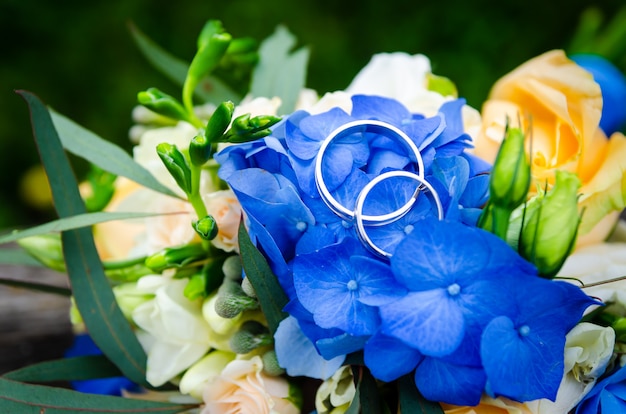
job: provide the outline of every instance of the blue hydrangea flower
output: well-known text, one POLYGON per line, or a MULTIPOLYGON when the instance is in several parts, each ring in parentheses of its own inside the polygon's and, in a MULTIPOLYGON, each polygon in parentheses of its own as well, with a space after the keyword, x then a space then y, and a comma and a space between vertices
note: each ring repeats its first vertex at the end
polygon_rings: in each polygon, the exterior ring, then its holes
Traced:
POLYGON ((617 369, 611 374, 607 376, 596 384, 589 393, 585 396, 576 409, 576 414, 622 413, 626 411, 626 366, 617 369))

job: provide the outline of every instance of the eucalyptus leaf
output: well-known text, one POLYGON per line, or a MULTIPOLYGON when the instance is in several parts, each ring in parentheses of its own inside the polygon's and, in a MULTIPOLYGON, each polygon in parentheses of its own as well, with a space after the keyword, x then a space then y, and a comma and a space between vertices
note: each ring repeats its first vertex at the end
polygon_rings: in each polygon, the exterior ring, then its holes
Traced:
POLYGON ((438 403, 426 400, 419 392, 417 389, 412 375, 405 375, 398 380, 398 388, 400 409, 403 414, 443 414, 444 412, 440 405, 438 403))
MULTIPOLYGON (((0 236, 0 244, 8 243, 32 236, 81 228, 90 226, 108 221, 134 219, 155 216, 164 214, 128 212, 97 212, 93 213, 85 213, 59 219, 34 227, 20 231, 16 231, 6 235, 0 236)), ((170 214, 177 214, 175 213, 167 213, 170 214)))
POLYGON ((38 283, 18 280, 12 279, 0 278, 0 285, 22 288, 35 291, 60 295, 69 297, 72 293, 70 289, 67 288, 38 283))
POLYGON ((120 370, 103 355, 90 355, 42 362, 35 364, 4 374, 3 377, 11 380, 23 382, 39 382, 72 381, 85 380, 115 377, 123 375, 120 370))
MULTIPOLYGON (((142 53, 153 66, 177 85, 183 87, 189 67, 188 63, 174 56, 162 48, 141 31, 134 24, 130 24, 130 31, 135 42, 142 53)), ((242 98, 224 83, 215 77, 209 76, 202 79, 198 86, 194 91, 195 96, 205 102, 217 103, 230 100, 234 101, 238 101, 242 98)))
POLYGON ((42 267, 42 264, 27 253, 23 249, 6 248, 2 248, 0 251, 0 265, 10 265, 27 266, 31 266, 42 267))
POLYGON ((74 414, 97 413, 145 413, 176 414, 197 407, 196 405, 156 402, 136 399, 89 394, 40 385, 26 384, 0 377, 0 412, 5 413, 36 414, 74 414))
POLYGON ((126 177, 148 188, 173 197, 178 197, 174 192, 160 182, 147 170, 136 162, 126 151, 112 143, 103 139, 64 116, 51 110, 50 112, 54 126, 66 150, 113 174, 126 177))
POLYGON ((238 236, 240 253, 245 274, 253 286, 270 329, 273 335, 279 324, 287 315, 283 310, 288 301, 287 297, 264 257, 252 243, 248 234, 242 222, 239 228, 238 236))
MULTIPOLYGON (((119 308, 100 261, 90 228, 75 229, 62 232, 63 251, 76 305, 94 341, 107 357, 118 366, 125 376, 134 382, 149 387, 145 378, 146 370, 146 356, 134 333, 119 308)), ((41 159, 49 180, 55 207, 61 218, 78 215, 85 213, 85 207, 79 193, 77 183, 46 106, 34 95, 26 91, 17 91, 29 105, 35 140, 41 155, 41 159)), ((0 395, 6 394, 0 390, 0 395)))
POLYGON ((253 72, 251 88, 251 94, 255 97, 280 97, 282 104, 277 113, 282 114, 291 113, 295 108, 300 92, 305 86, 309 54, 309 49, 304 47, 292 52, 292 48, 296 45, 296 37, 290 33, 286 27, 279 25, 273 34, 263 41, 259 50, 259 61, 253 72))

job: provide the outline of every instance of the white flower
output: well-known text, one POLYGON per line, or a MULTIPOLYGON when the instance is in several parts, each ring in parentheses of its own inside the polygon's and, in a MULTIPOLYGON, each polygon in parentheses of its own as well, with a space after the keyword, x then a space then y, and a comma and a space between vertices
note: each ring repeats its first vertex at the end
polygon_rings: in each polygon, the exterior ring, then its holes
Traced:
MULTIPOLYGON (((568 257, 558 276, 575 278, 586 284, 600 282, 626 275, 626 243, 599 243, 579 248, 568 257)), ((605 302, 614 302, 617 304, 612 306, 615 311, 619 311, 626 315, 626 279, 583 289, 587 295, 598 298, 605 302)))
POLYGON ((159 386, 165 383, 192 365, 209 351, 210 328, 202 316, 201 309, 201 303, 197 301, 191 302, 185 297, 183 292, 188 280, 172 279, 167 277, 151 275, 141 278, 137 285, 138 289, 148 293, 154 293, 155 298, 140 305, 132 313, 133 321, 149 336, 142 341, 146 346, 148 355, 146 380, 154 386, 159 386))
POLYGON ((352 372, 350 366, 345 365, 335 372, 332 377, 326 380, 321 384, 316 393, 315 402, 316 409, 318 414, 343 414, 348 408, 354 397, 356 392, 352 372))
POLYGON ((526 406, 535 414, 560 414, 569 412, 592 388, 598 378, 603 374, 612 355, 615 341, 615 333, 612 328, 599 326, 589 323, 580 323, 569 332, 566 338, 565 353, 565 374, 560 385, 555 403, 546 399, 528 402, 526 406))
POLYGON ((283 377, 271 377, 263 372, 263 364, 259 355, 248 360, 242 359, 234 360, 227 364, 220 376, 216 377, 206 385, 203 396, 205 406, 201 414, 233 414, 237 413, 264 414, 297 414, 300 410, 289 399, 290 395, 288 382, 283 377))
POLYGON ((216 350, 211 352, 193 365, 187 370, 181 379, 179 386, 181 393, 190 395, 199 400, 202 400, 203 391, 207 384, 219 376, 228 363, 235 359, 236 354, 229 352, 216 350))

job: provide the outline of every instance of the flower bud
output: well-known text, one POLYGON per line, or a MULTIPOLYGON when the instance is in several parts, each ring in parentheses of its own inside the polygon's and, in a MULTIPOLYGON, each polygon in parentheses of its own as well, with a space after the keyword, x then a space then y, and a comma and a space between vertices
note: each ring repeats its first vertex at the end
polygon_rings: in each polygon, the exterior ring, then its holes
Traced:
POLYGON ((159 156, 169 172, 173 177, 178 185, 186 194, 190 194, 192 189, 192 183, 190 166, 187 160, 181 151, 174 145, 167 143, 162 143, 157 146, 157 152, 159 156))
POLYGON ((249 278, 245 277, 242 281, 241 287, 244 292, 247 295, 253 298, 257 298, 256 292, 252 284, 249 280, 249 278))
POLYGON ((193 227, 197 234, 204 240, 212 240, 217 236, 218 232, 218 227, 215 218, 209 215, 198 220, 193 223, 193 227))
POLYGON ((189 115, 183 106, 173 97, 160 91, 158 88, 150 88, 145 91, 138 92, 137 98, 139 103, 157 114, 176 120, 181 120, 189 122, 189 115))
POLYGON ((198 42, 199 47, 197 52, 192 61, 188 70, 187 78, 184 87, 185 93, 190 95, 198 84, 200 80, 206 76, 217 67, 220 61, 224 55, 233 37, 229 33, 218 32, 207 30, 207 33, 202 32, 198 42))
POLYGON ((275 350, 272 349, 266 352, 262 355, 263 367, 263 371, 267 374, 271 376, 279 376, 285 373, 285 369, 280 366, 277 357, 275 350))
POLYGON ((218 34, 224 33, 225 30, 221 21, 217 20, 208 20, 204 25, 198 36, 197 41, 197 49, 201 49, 203 47, 207 45, 213 35, 218 34))
POLYGON ((259 304, 257 300, 246 295, 241 288, 240 284, 226 277, 218 290, 218 295, 215 304, 215 309, 218 315, 224 318, 233 318, 238 316, 241 312, 258 308, 259 304))
POLYGON ((189 394, 193 397, 202 400, 202 395, 204 387, 216 377, 220 375, 225 366, 235 358, 235 354, 230 352, 214 350, 190 367, 185 373, 181 379, 179 386, 180 392, 184 394, 189 394))
POLYGON ((243 323, 238 331, 234 333, 230 340, 230 347, 235 353, 242 354, 247 354, 260 347, 273 344, 273 337, 263 325, 255 321, 247 321, 243 323))
POLYGON ((433 73, 426 73, 426 89, 430 91, 436 92, 445 97, 450 96, 457 98, 458 96, 458 92, 455 84, 449 79, 445 77, 432 74, 433 73))
POLYGON ((234 104, 230 101, 224 101, 216 109, 209 120, 205 131, 205 135, 209 144, 214 142, 218 142, 229 126, 234 112, 234 104))
POLYGON ((228 131, 222 138, 222 142, 237 143, 242 143, 255 140, 269 135, 272 132, 268 129, 279 121, 282 118, 268 115, 251 118, 249 114, 245 114, 238 117, 233 120, 231 128, 228 131))
POLYGON ((185 245, 180 247, 166 248, 146 258, 145 265, 156 272, 160 272, 168 268, 176 267, 180 267, 191 262, 206 258, 207 253, 200 243, 185 245))
POLYGON ((124 283, 113 287, 113 291, 117 303, 125 317, 130 321, 132 320, 132 313, 138 306, 154 298, 154 295, 145 293, 137 288, 137 283, 124 283))
POLYGON ((506 128, 505 137, 501 145, 492 170, 492 174, 490 184, 490 200, 494 205, 512 211, 526 200, 531 179, 530 166, 525 149, 525 134, 518 128, 506 128))
POLYGON ((197 135, 192 138, 189 147, 189 153, 191 164, 195 166, 199 167, 203 165, 210 159, 211 155, 211 147, 210 143, 204 135, 197 135))
POLYGON ((527 209, 526 214, 527 219, 522 228, 519 247, 520 254, 536 266, 541 276, 550 278, 557 274, 575 244, 580 218, 578 210, 578 199, 577 192, 581 185, 580 180, 575 174, 563 171, 557 171, 555 183, 552 189, 544 195, 537 196, 542 198, 527 209))
POLYGON ((16 242, 33 257, 47 267, 56 271, 65 272, 65 263, 63 255, 61 239, 59 234, 43 234, 39 235, 22 238, 16 242))

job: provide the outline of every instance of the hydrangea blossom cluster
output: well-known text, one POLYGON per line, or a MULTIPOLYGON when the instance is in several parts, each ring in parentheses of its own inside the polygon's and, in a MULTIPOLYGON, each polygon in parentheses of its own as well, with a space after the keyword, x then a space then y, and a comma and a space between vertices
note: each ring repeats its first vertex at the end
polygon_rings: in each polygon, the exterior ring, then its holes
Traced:
MULTIPOLYGON (((519 256, 502 240, 474 226, 488 195, 488 164, 465 151, 471 146, 461 118, 462 99, 445 102, 434 117, 413 114, 396 100, 374 96, 354 95, 350 114, 338 108, 314 116, 304 111, 295 112, 274 128, 272 135, 259 141, 228 147, 214 158, 221 164, 220 175, 233 189, 245 212, 250 236, 268 259, 290 301, 286 307, 290 316, 282 322, 275 336, 277 356, 289 375, 328 379, 344 362, 347 354, 363 350, 364 362, 378 380, 391 381, 414 371, 416 385, 427 399, 461 405, 477 405, 483 392, 520 401, 555 397, 562 377, 565 335, 579 320, 584 310, 595 302, 572 285, 538 278, 535 268, 519 256), (320 197, 314 167, 324 140, 336 129, 355 120, 383 121, 403 131, 417 146, 424 162, 423 175, 439 196, 445 219, 437 220, 438 211, 428 197, 418 197, 409 212, 391 223, 368 228, 368 236, 392 255, 389 261, 374 254, 359 239, 353 221, 332 211, 320 197)), ((322 163, 323 178, 333 197, 351 211, 361 191, 376 175, 395 170, 417 172, 408 149, 384 135, 369 132, 352 134, 327 147, 322 163)), ((391 179, 373 188, 367 201, 365 214, 382 215, 400 210, 415 191, 416 183, 391 179)))

